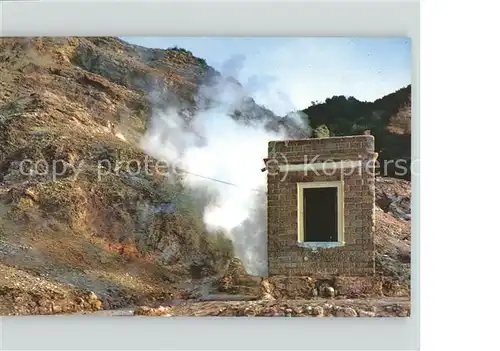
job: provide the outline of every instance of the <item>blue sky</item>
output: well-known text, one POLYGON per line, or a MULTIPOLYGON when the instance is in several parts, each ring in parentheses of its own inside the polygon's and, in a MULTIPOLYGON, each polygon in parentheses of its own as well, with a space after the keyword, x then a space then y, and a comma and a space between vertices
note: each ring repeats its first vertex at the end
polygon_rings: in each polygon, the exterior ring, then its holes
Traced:
POLYGON ((227 37, 223 38, 195 37, 129 37, 121 39, 134 44, 154 48, 166 48, 177 46, 189 50, 196 56, 206 59, 207 63, 219 71, 235 76, 243 85, 251 88, 256 101, 279 114, 294 109, 302 109, 310 105, 311 101, 323 101, 328 97, 339 95, 353 96, 361 101, 371 101, 390 93, 411 83, 411 41, 406 38, 299 38, 295 37, 275 38, 241 38, 227 37))

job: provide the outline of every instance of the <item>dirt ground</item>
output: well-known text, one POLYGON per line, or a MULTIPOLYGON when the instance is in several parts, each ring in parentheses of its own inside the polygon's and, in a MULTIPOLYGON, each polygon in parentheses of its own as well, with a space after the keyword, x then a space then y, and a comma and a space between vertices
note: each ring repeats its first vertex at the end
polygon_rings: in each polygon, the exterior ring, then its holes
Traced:
MULTIPOLYGON (((380 298, 378 299, 357 299, 333 300, 325 299, 303 300, 281 300, 267 301, 263 300, 249 301, 196 301, 192 300, 182 301, 172 301, 159 309, 142 308, 148 310, 150 315, 170 317, 190 316, 203 317, 213 316, 226 317, 232 316, 241 317, 332 317, 410 317, 411 303, 409 298, 380 298), (154 314, 159 310, 159 314, 154 314)), ((133 316, 135 311, 141 308, 130 307, 125 309, 80 313, 89 316, 133 316)))

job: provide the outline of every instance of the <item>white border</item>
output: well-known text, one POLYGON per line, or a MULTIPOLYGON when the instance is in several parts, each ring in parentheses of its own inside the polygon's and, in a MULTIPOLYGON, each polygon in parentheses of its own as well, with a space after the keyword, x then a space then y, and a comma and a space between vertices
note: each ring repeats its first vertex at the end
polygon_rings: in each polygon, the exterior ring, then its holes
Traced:
MULTIPOLYGON (((0 34, 7 36, 23 36, 112 35, 116 36, 175 35, 196 36, 237 35, 340 36, 411 36, 415 59, 419 48, 419 4, 412 1, 314 1, 264 2, 263 1, 231 2, 154 1, 126 2, 110 1, 88 2, 55 2, 50 1, 28 2, 0 2, 1 20, 0 34)), ((419 214, 417 206, 412 213, 414 228, 412 247, 412 293, 413 297, 411 318, 387 319, 355 319, 343 318, 331 319, 233 319, 176 318, 159 319, 86 317, 2 317, 2 349, 48 349, 52 350, 91 349, 263 349, 373 349, 398 350, 418 348, 419 339, 418 228, 419 214)), ((419 108, 419 59, 413 62, 413 105, 414 157, 419 157, 418 132, 419 108)), ((416 176, 413 182, 414 200, 418 201, 419 182, 416 176)))
POLYGON ((3 9, 1 36, 93 36, 106 35, 123 37, 168 35, 173 36, 386 36, 413 36, 419 33, 419 18, 410 13, 418 9, 418 1, 373 1, 277 0, 269 1, 255 0, 241 1, 235 0, 203 1, 199 0, 141 1, 113 1, 109 0, 93 1, 69 1, 22 1, 0 2, 3 9))
POLYGON ((420 148, 425 176, 421 177, 420 214, 421 242, 425 249, 420 266, 424 282, 421 286, 422 308, 421 332, 422 336, 421 347, 425 350, 492 350, 498 348, 499 340, 496 318, 499 311, 498 305, 489 305, 487 297, 496 294, 490 289, 497 284, 490 279, 498 276, 498 250, 500 243, 497 200, 500 195, 499 188, 494 182, 498 175, 498 163, 497 159, 499 119, 492 111, 496 111, 498 103, 498 89, 493 88, 500 79, 497 49, 492 43, 496 40, 499 27, 497 3, 489 1, 427 1, 422 3, 422 49, 421 64, 423 75, 421 89, 421 115, 422 143, 420 148), (490 166, 468 170, 461 166, 470 161, 490 166), (456 191, 463 188, 464 179, 473 179, 471 191, 456 191), (472 287, 481 298, 481 304, 469 299, 472 287), (457 293, 465 288, 466 294, 457 293), (474 243, 468 242, 473 235, 474 243))

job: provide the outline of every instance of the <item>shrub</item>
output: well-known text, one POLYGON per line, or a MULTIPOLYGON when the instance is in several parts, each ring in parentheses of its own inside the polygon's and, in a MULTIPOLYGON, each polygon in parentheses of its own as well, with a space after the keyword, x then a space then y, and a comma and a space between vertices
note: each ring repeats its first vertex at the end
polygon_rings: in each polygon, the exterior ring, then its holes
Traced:
POLYGON ((327 126, 325 125, 319 125, 314 131, 315 137, 318 138, 327 138, 330 136, 330 132, 327 126))

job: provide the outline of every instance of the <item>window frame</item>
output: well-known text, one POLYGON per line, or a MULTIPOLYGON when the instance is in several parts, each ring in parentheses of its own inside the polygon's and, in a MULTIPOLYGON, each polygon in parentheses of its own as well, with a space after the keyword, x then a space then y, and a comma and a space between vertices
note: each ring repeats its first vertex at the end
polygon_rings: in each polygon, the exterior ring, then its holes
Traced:
POLYGON ((307 246, 313 246, 317 245, 322 246, 345 246, 344 219, 344 181, 323 181, 321 182, 301 182, 297 183, 297 243, 307 246), (304 242, 304 190, 310 188, 337 188, 338 228, 337 242, 304 242))

